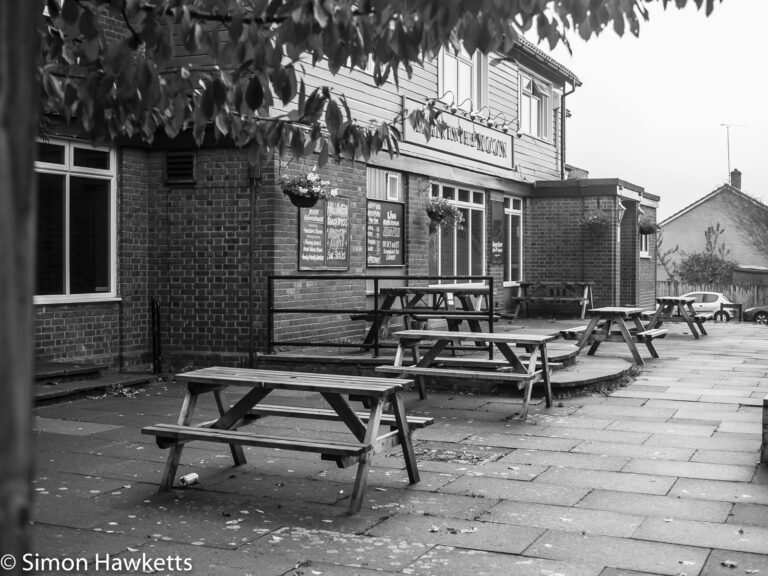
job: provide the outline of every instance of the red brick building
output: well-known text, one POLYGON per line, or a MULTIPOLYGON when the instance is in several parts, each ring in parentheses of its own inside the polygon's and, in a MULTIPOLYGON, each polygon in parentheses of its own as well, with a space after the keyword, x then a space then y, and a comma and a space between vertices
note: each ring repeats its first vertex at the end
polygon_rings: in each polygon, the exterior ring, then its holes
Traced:
MULTIPOLYGON (((115 368, 147 367, 161 343, 165 369, 180 370, 191 363, 248 365, 268 344, 269 276, 302 274, 308 279, 274 284, 274 302, 299 301, 303 307, 364 307, 372 283, 345 276, 492 275, 498 303, 505 303, 505 289, 520 281, 595 281, 595 305, 635 304, 652 307, 655 283, 655 239, 638 233, 640 215, 654 219, 658 198, 621 179, 565 179, 564 113, 567 96, 581 84, 575 75, 531 44, 521 40, 516 55, 491 66, 487 57, 445 54, 415 70, 413 79, 375 89, 370 75, 356 69, 332 77, 324 67, 307 67, 306 85, 330 84, 346 95, 354 116, 364 123, 367 118, 390 119, 430 98, 441 100, 448 129, 428 140, 405 124, 399 156, 379 155, 366 162, 329 163, 318 172, 340 191, 334 202, 322 202, 314 212, 294 207, 278 185, 280 175, 300 175, 312 169, 316 159, 276 159, 256 172, 248 166, 246 151, 214 141, 198 149, 189 138, 159 139, 151 146, 133 144, 96 148, 61 131, 39 146, 40 207, 36 304, 38 358, 105 362, 115 368), (466 218, 463 230, 447 228, 430 235, 424 204, 429 196, 442 196, 460 209, 466 218), (582 222, 597 214, 603 215, 606 229, 595 235, 582 222)), ((273 327, 283 337, 358 339, 365 324, 342 313, 328 319, 297 313, 281 315, 273 327)))

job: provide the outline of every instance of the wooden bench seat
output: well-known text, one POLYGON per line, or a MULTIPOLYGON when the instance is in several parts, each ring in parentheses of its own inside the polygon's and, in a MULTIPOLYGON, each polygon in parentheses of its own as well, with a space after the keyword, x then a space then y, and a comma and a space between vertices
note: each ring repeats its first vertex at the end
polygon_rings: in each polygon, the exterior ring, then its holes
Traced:
POLYGON ((641 332, 637 332, 633 335, 641 342, 645 342, 647 340, 652 340, 656 338, 664 338, 667 334, 668 331, 665 329, 649 329, 641 332))
POLYGON ((494 322, 501 320, 501 315, 497 314, 490 316, 486 313, 480 313, 470 314, 466 313, 460 314, 432 313, 427 313, 425 314, 417 314, 413 315, 413 319, 420 321, 434 320, 463 321, 488 321, 491 317, 494 322))
POLYGON ((165 448, 180 441, 199 440, 213 442, 312 452, 338 457, 353 456, 359 456, 372 450, 372 445, 358 442, 348 442, 308 439, 257 434, 235 430, 224 430, 202 427, 167 424, 157 424, 142 428, 142 434, 156 436, 158 447, 165 448))
MULTIPOLYGON (((486 369, 510 369, 509 363, 505 360, 493 360, 485 358, 442 357, 434 360, 434 363, 439 366, 471 367, 486 369)), ((548 366, 552 369, 557 369, 562 367, 562 363, 549 361, 548 366)), ((536 365, 536 370, 543 369, 540 360, 536 365)), ((519 357, 523 360, 527 358, 524 354, 519 357)))
POLYGON ((520 390, 528 383, 538 381, 543 375, 543 370, 538 370, 532 374, 526 373, 518 373, 503 371, 457 370, 449 368, 421 367, 414 366, 377 366, 374 371, 381 373, 408 374, 418 376, 431 376, 449 378, 492 380, 511 382, 515 382, 520 390))
MULTIPOLYGON (((316 419, 317 420, 338 420, 339 416, 335 411, 331 409, 259 404, 247 414, 247 418, 255 419, 270 416, 275 416, 316 419)), ((434 419, 430 417, 423 417, 408 415, 406 418, 410 428, 417 429, 423 428, 434 423, 434 419)), ((394 415, 390 414, 382 414, 381 419, 381 424, 389 426, 396 426, 396 420, 394 415)), ((367 422, 370 416, 370 412, 357 411, 356 414, 363 422, 367 422)))
POLYGON ((539 301, 555 303, 583 302, 585 299, 581 297, 552 296, 551 296, 514 296, 510 299, 515 302, 534 302, 539 301))

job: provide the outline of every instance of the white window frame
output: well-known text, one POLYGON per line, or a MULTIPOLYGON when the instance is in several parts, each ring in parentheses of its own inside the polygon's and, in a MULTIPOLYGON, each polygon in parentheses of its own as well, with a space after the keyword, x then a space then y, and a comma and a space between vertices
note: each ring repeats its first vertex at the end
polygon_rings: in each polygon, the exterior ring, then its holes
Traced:
POLYGON ((63 164, 58 164, 35 161, 35 172, 61 175, 65 177, 64 240, 64 265, 65 289, 69 292, 70 278, 70 251, 69 247, 70 229, 70 193, 69 176, 78 176, 109 181, 110 206, 109 265, 109 291, 85 294, 70 294, 34 295, 33 300, 34 304, 60 304, 98 302, 117 300, 117 204, 116 181, 116 157, 114 148, 94 146, 78 141, 55 139, 40 140, 36 142, 63 146, 65 151, 63 164), (84 149, 108 152, 110 169, 106 170, 76 166, 74 162, 75 149, 84 149))
POLYGON ((477 50, 471 58, 463 49, 458 55, 454 54, 452 49, 442 48, 438 56, 438 98, 442 98, 446 104, 453 104, 461 110, 469 112, 473 109, 476 111, 487 105, 488 91, 487 57, 477 50), (446 84, 446 67, 452 64, 452 62, 462 61, 471 66, 470 76, 473 82, 469 92, 470 103, 464 101, 467 97, 459 98, 458 91, 456 86, 446 84))
MULTIPOLYGON (((486 264, 487 222, 487 214, 486 207, 487 199, 483 190, 455 183, 438 181, 431 181, 430 186, 430 196, 444 196, 444 187, 453 188, 457 197, 459 189, 468 191, 470 195, 470 202, 459 201, 458 198, 447 199, 451 204, 459 208, 481 211, 482 215, 482 252, 480 256, 482 267, 479 275, 486 275, 487 268, 486 264), (483 204, 474 202, 475 194, 482 194, 483 204), (439 194, 435 194, 435 186, 438 186, 439 194)), ((456 274, 444 274, 442 267, 442 229, 438 229, 437 255, 437 267, 438 275, 458 275, 456 274)), ((454 271, 457 266, 457 258, 458 232, 455 228, 452 232, 453 238, 453 252, 454 258, 453 267, 454 271)), ((474 263, 472 250, 470 248, 468 256, 468 276, 473 275, 471 271, 474 263)), ((471 242, 471 221, 465 221, 463 225, 471 242)))
POLYGON ((520 131, 529 136, 548 142, 552 141, 553 133, 553 104, 554 96, 553 87, 551 83, 529 72, 521 70, 519 75, 518 94, 518 122, 520 131), (524 115, 525 106, 537 101, 538 119, 536 127, 532 126, 530 120, 531 114, 524 115), (529 94, 527 86, 531 87, 529 94), (528 121, 523 120, 527 117, 528 121))
POLYGON ((517 280, 509 280, 504 276, 502 285, 506 287, 519 285, 523 278, 523 236, 524 232, 523 221, 523 199, 519 197, 515 197, 509 196, 504 198, 504 222, 509 234, 504 237, 505 247, 505 251, 504 257, 507 270, 512 270, 512 253, 506 247, 512 245, 512 237, 511 239, 512 229, 511 222, 513 216, 520 216, 520 243, 519 248, 520 278, 517 280), (514 203, 517 199, 520 203, 520 209, 514 208, 514 203))
POLYGON ((646 234, 640 234, 639 247, 639 256, 642 258, 650 258, 650 235, 646 234))

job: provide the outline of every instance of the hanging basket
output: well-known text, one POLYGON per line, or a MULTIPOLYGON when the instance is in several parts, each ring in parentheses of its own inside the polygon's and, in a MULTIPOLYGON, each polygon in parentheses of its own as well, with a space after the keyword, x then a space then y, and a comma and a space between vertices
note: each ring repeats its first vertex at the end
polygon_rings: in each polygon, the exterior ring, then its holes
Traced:
POLYGON ((319 201, 319 197, 313 196, 306 196, 287 193, 284 193, 288 196, 292 204, 297 207, 302 208, 306 208, 313 207, 319 201))

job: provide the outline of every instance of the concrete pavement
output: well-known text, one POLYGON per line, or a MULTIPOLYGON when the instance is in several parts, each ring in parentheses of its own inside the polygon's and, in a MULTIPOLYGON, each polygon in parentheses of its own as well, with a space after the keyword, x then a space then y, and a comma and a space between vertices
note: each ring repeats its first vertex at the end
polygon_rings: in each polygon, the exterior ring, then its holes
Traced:
MULTIPOLYGON (((662 358, 650 360, 633 382, 609 395, 597 394, 560 399, 551 410, 534 401, 529 419, 523 424, 509 417, 520 403, 518 397, 434 392, 424 401, 409 391, 405 402, 409 413, 434 416, 436 424, 417 433, 416 448, 422 480, 412 487, 397 452, 375 457, 363 510, 353 517, 346 514, 355 469, 339 469, 311 454, 248 448, 248 465, 233 469, 227 446, 192 444, 186 448, 179 473, 198 472, 199 484, 160 495, 156 491, 167 453, 139 433, 143 425, 175 421, 183 397, 174 384, 156 384, 131 397, 105 395, 36 408, 36 463, 34 528, 36 561, 48 560, 40 574, 138 574, 150 569, 159 574, 308 575, 476 575, 493 574, 586 576, 768 574, 768 470, 758 464, 762 399, 768 392, 768 328, 751 324, 706 324, 710 335, 694 341, 679 324, 670 326, 668 338, 654 342, 662 358), (88 562, 66 570, 65 559, 88 562)), ((309 435, 335 435, 342 430, 331 423, 269 417, 254 426, 309 435)), ((623 344, 604 343, 597 356, 630 357, 623 344)), ((283 393, 281 400, 316 406, 320 398, 283 393)), ((201 418, 214 417, 215 405, 207 403, 198 408, 201 418)))

